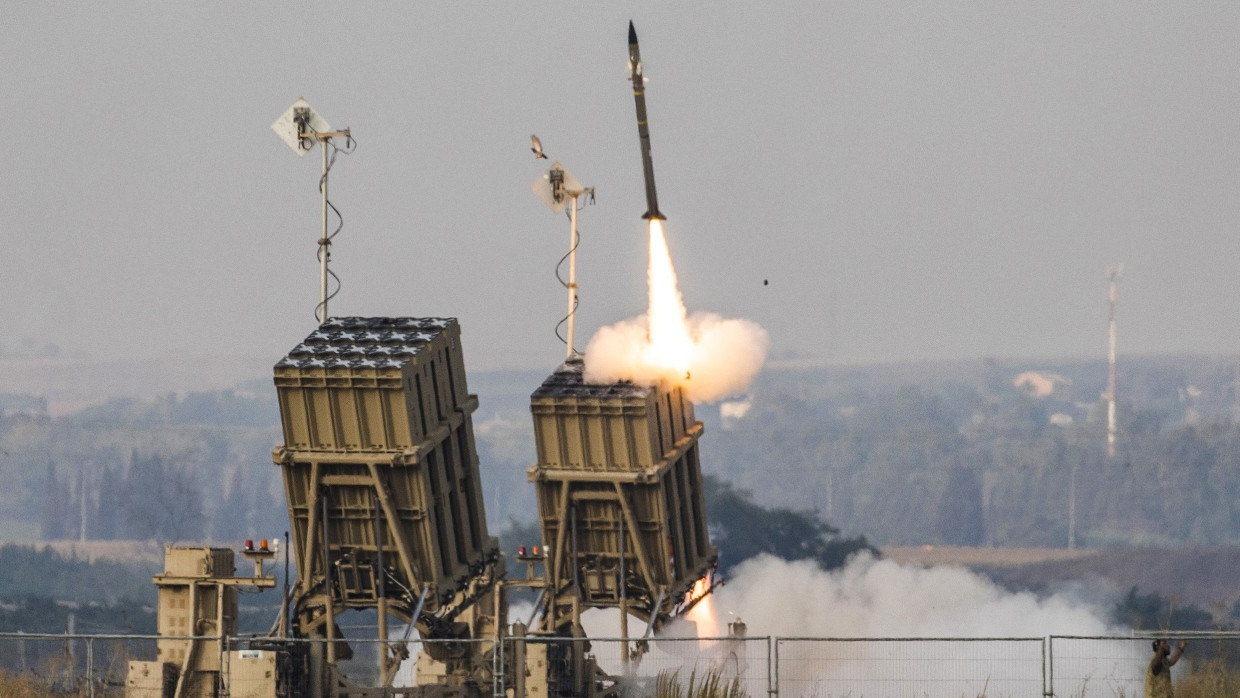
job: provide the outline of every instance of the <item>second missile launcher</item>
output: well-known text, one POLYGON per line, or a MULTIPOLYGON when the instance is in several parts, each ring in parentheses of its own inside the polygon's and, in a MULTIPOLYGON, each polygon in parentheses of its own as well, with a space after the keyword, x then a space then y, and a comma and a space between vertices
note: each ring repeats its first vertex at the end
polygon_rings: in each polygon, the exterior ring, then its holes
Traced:
POLYGON ((704 577, 717 560, 717 550, 710 544, 705 516, 698 443, 703 428, 680 387, 645 387, 626 382, 598 385, 583 382, 583 360, 577 355, 560 366, 531 396, 538 460, 528 471, 528 478, 536 484, 542 540, 546 547, 549 603, 546 632, 569 632, 577 608, 618 607, 648 622, 656 629, 668 619, 697 580, 704 577))

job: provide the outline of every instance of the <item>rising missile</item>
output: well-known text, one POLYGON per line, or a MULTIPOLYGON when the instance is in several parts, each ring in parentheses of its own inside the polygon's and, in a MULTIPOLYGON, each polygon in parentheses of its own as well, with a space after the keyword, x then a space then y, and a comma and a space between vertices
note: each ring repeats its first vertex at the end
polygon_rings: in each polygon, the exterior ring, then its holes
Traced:
POLYGON ((650 138, 644 94, 644 82, 637 38, 633 24, 630 20, 628 35, 629 65, 633 86, 645 184, 645 190, 648 209, 642 218, 665 220, 658 207, 650 148, 650 138))

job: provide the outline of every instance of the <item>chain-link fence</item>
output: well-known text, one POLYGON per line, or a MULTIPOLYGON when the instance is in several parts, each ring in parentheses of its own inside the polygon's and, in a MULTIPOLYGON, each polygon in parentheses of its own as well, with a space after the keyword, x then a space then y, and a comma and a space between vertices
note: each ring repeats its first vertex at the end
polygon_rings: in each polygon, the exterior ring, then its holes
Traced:
POLYGON ((92 698, 119 698, 124 695, 129 660, 154 660, 156 653, 156 638, 141 636, 73 635, 0 634, 0 695, 21 695, 19 689, 35 696, 86 696, 92 698))
POLYGON ((1040 696, 1044 686, 1044 640, 1039 638, 935 639, 780 638, 775 640, 776 689, 779 695, 789 698, 845 698, 849 697, 956 698, 963 696, 1040 696))
MULTIPOLYGON (((754 698, 761 698, 773 690, 770 640, 764 637, 752 638, 725 637, 721 638, 654 638, 642 641, 615 639, 589 639, 589 654, 600 671, 622 685, 622 694, 630 696, 653 696, 657 693, 667 694, 679 688, 683 695, 689 695, 689 687, 712 685, 730 695, 738 691, 754 698), (629 659, 625 663, 626 648, 629 659)), ((566 691, 560 691, 559 696, 571 695, 566 691)))
POLYGON ((1174 632, 1166 635, 1154 634, 1117 637, 1051 636, 1048 641, 1048 655, 1053 660, 1049 665, 1049 685, 1052 695, 1073 698, 1135 698, 1143 695, 1146 672, 1153 655, 1152 640, 1162 637, 1187 638, 1188 649, 1170 672, 1177 686, 1198 691, 1197 695, 1218 696, 1240 695, 1240 634, 1220 632, 1174 632))
MULTIPOLYGON (((1130 638, 1098 637, 1074 637, 1054 636, 1049 639, 1049 654, 1055 660, 1050 666, 1050 687, 1052 695, 1082 698, 1127 696, 1133 698, 1143 695, 1146 667, 1152 655, 1150 641, 1130 638)), ((1174 673, 1184 674, 1182 666, 1174 673)))
MULTIPOLYGON (((355 688, 393 687, 386 695, 404 698, 420 683, 445 682, 443 661, 467 659, 473 682, 495 698, 539 693, 550 698, 583 695, 585 680, 616 686, 622 696, 690 696, 689 687, 713 686, 712 695, 757 698, 1016 698, 1020 697, 1133 698, 1142 695, 1152 636, 1100 637, 1054 636, 1047 638, 657 638, 642 640, 524 637, 501 642, 352 639, 333 645, 340 680, 355 688)), ((0 634, 0 696, 20 695, 38 698, 116 698, 164 694, 160 685, 174 686, 181 680, 179 663, 157 655, 157 642, 178 639, 144 636, 8 634, 0 634)), ((198 659, 216 668, 192 694, 245 698, 308 695, 311 663, 330 654, 327 641, 256 638, 179 638, 199 642, 198 659)), ((1189 633, 1190 649, 1172 673, 1178 687, 1194 683, 1227 688, 1205 695, 1240 695, 1240 633, 1189 633)))
MULTIPOLYGON (((222 682, 229 698, 272 698, 273 687, 278 695, 297 696, 310 695, 311 665, 317 659, 326 659, 331 652, 337 672, 333 678, 352 687, 362 688, 393 687, 390 698, 402 698, 402 690, 417 686, 418 659, 424 650, 437 657, 451 656, 486 655, 482 684, 494 683, 491 674, 498 666, 498 657, 491 652, 476 652, 472 645, 494 646, 494 641, 426 641, 398 638, 385 641, 373 638, 328 641, 323 639, 244 638, 230 640, 222 682)), ((428 662, 427 670, 434 672, 435 666, 428 662)))

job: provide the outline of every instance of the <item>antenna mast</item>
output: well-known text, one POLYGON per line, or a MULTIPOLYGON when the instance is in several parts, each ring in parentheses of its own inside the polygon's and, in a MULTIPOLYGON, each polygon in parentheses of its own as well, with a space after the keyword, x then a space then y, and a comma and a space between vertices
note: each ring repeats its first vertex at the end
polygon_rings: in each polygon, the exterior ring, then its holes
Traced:
POLYGON ((1117 428, 1116 423, 1116 323, 1117 281, 1123 274, 1123 263, 1111 264, 1108 269, 1109 285, 1108 297, 1109 301, 1109 350, 1108 354, 1109 372, 1107 395, 1108 404, 1107 421, 1107 458, 1114 458, 1117 428))
MULTIPOLYGON (((568 291, 568 300, 567 313, 563 322, 566 323, 566 358, 572 358, 576 352, 574 347, 575 313, 578 301, 577 296, 576 269, 576 252, 579 241, 577 226, 577 215, 580 197, 589 194, 592 200, 594 188, 584 188, 572 174, 567 172, 561 163, 556 160, 549 170, 536 179, 531 188, 534 194, 555 213, 561 212, 565 207, 569 207, 570 229, 570 240, 569 251, 566 256, 569 260, 569 280, 565 285, 568 291)), ((541 144, 534 138, 538 145, 535 150, 537 155, 541 155, 541 144)))
POLYGON ((303 98, 299 98, 293 105, 272 124, 272 129, 301 157, 319 142, 322 155, 322 169, 320 181, 321 203, 321 233, 318 243, 318 257, 320 264, 320 300, 315 313, 316 318, 320 324, 328 319, 328 301, 334 294, 329 294, 328 288, 330 249, 331 237, 328 233, 328 213, 331 206, 328 197, 328 175, 330 168, 328 146, 333 138, 345 138, 347 143, 353 144, 349 127, 339 132, 332 130, 330 126, 303 98))

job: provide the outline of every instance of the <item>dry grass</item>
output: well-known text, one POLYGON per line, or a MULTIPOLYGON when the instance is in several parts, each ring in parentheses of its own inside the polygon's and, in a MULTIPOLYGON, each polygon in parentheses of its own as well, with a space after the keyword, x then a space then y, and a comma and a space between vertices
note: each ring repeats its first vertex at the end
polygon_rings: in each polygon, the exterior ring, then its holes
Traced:
POLYGON ((60 694, 55 693, 43 684, 44 682, 26 674, 11 674, 0 671, 0 696, 7 698, 60 698, 60 694))
POLYGON ((1193 665, 1193 671, 1175 682, 1174 694, 1176 698, 1233 698, 1240 695, 1240 671, 1234 667, 1225 666, 1221 660, 1212 659, 1203 663, 1193 665))
POLYGON ((883 556, 894 561, 931 565, 958 565, 992 574, 1005 586, 1021 588, 1041 588, 1053 582, 1073 580, 1108 579, 1124 590, 1136 585, 1143 593, 1156 592, 1166 597, 1175 596, 1178 606, 1193 605, 1209 610, 1221 604, 1228 610, 1236 599, 1236 586, 1233 572, 1240 564, 1240 546, 1204 548, 1148 549, 1137 548, 1125 549, 1079 548, 1074 550, 1035 548, 976 548, 949 546, 923 546, 919 547, 882 547, 883 556), (1185 576, 1184 570, 1193 570, 1194 574, 1185 576))
POLYGON ((680 682, 680 670, 660 672, 656 679, 656 688, 654 698, 748 698, 748 695, 742 687, 739 678, 724 679, 720 669, 712 667, 704 671, 700 677, 696 668, 691 671, 687 684, 680 682))

